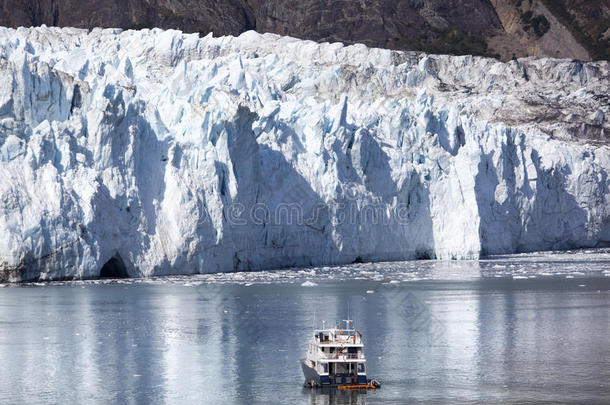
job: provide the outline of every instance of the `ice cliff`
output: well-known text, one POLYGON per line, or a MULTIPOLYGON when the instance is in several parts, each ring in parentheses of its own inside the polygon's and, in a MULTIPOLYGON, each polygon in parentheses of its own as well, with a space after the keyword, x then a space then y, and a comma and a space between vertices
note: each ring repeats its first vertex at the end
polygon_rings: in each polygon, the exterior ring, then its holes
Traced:
POLYGON ((96 278, 108 262, 134 276, 181 274, 416 258, 463 259, 488 254, 595 246, 610 243, 610 149, 607 145, 610 77, 609 63, 527 58, 506 63, 487 58, 440 56, 296 40, 292 38, 248 32, 236 38, 189 35, 176 31, 148 30, 141 31, 54 29, 44 27, 18 30, 0 28, 0 280, 96 278))

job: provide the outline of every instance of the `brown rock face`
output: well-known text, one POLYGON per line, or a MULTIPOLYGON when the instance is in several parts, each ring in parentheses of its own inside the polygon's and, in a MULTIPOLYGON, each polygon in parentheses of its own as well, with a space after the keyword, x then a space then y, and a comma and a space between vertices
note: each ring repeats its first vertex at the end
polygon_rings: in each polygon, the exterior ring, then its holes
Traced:
POLYGON ((371 46, 405 48, 423 42, 431 43, 453 29, 457 29, 477 34, 488 33, 501 27, 500 21, 488 1, 482 0, 474 0, 467 2, 472 7, 463 7, 465 1, 455 0, 430 0, 426 1, 410 0, 404 1, 382 0, 365 0, 361 1, 345 0, 329 0, 302 2, 296 2, 289 0, 277 0, 273 1, 259 1, 253 6, 258 30, 324 41, 361 42, 371 46))
POLYGON ((54 26, 71 26, 83 28, 104 27, 115 27, 127 29, 152 27, 169 28, 177 28, 187 32, 213 32, 219 35, 237 34, 253 27, 248 7, 245 1, 225 0, 0 0, 0 24, 7 26, 35 26, 43 24, 54 26))
POLYGON ((0 26, 35 26, 43 24, 51 26, 142 28, 150 27, 177 28, 187 32, 213 33, 217 35, 237 35, 252 28, 260 32, 271 32, 319 41, 339 41, 347 44, 359 42, 371 46, 408 50, 419 50, 436 53, 467 54, 494 56, 504 59, 532 55, 592 59, 608 59, 608 35, 603 28, 609 20, 610 0, 581 1, 513 0, 217 0, 0 0, 0 26))

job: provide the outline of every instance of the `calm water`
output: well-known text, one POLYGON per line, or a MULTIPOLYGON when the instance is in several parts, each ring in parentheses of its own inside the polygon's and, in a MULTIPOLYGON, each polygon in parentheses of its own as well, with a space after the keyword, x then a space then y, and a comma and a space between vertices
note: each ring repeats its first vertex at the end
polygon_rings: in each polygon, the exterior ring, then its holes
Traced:
POLYGON ((141 281, 57 283, 0 288, 0 403, 191 403, 230 404, 275 403, 298 404, 507 403, 609 403, 610 397, 610 254, 499 258, 490 262, 381 264, 267 273, 165 278, 141 281), (344 319, 348 303, 357 327, 364 334, 369 376, 382 381, 383 389, 363 394, 304 390, 299 361, 305 351, 315 312, 318 319, 344 319))

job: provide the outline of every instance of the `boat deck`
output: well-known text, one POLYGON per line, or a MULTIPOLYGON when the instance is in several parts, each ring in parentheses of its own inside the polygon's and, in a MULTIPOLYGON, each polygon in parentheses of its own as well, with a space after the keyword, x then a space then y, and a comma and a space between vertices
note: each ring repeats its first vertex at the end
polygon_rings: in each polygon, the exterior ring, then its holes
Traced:
POLYGON ((342 390, 376 390, 378 387, 370 383, 367 384, 361 384, 343 385, 339 385, 338 384, 337 389, 342 390))

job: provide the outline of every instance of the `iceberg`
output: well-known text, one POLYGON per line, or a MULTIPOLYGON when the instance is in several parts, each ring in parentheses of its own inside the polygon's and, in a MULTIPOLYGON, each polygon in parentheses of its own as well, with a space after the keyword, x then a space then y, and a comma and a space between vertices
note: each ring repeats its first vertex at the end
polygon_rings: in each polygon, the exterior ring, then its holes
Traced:
POLYGON ((475 259, 485 255, 601 246, 610 243, 610 149, 607 144, 610 76, 609 63, 530 58, 505 63, 489 58, 424 54, 307 41, 249 31, 238 37, 202 37, 177 31, 55 28, 0 28, 0 281, 78 279, 119 276, 140 277, 415 259, 475 259))

